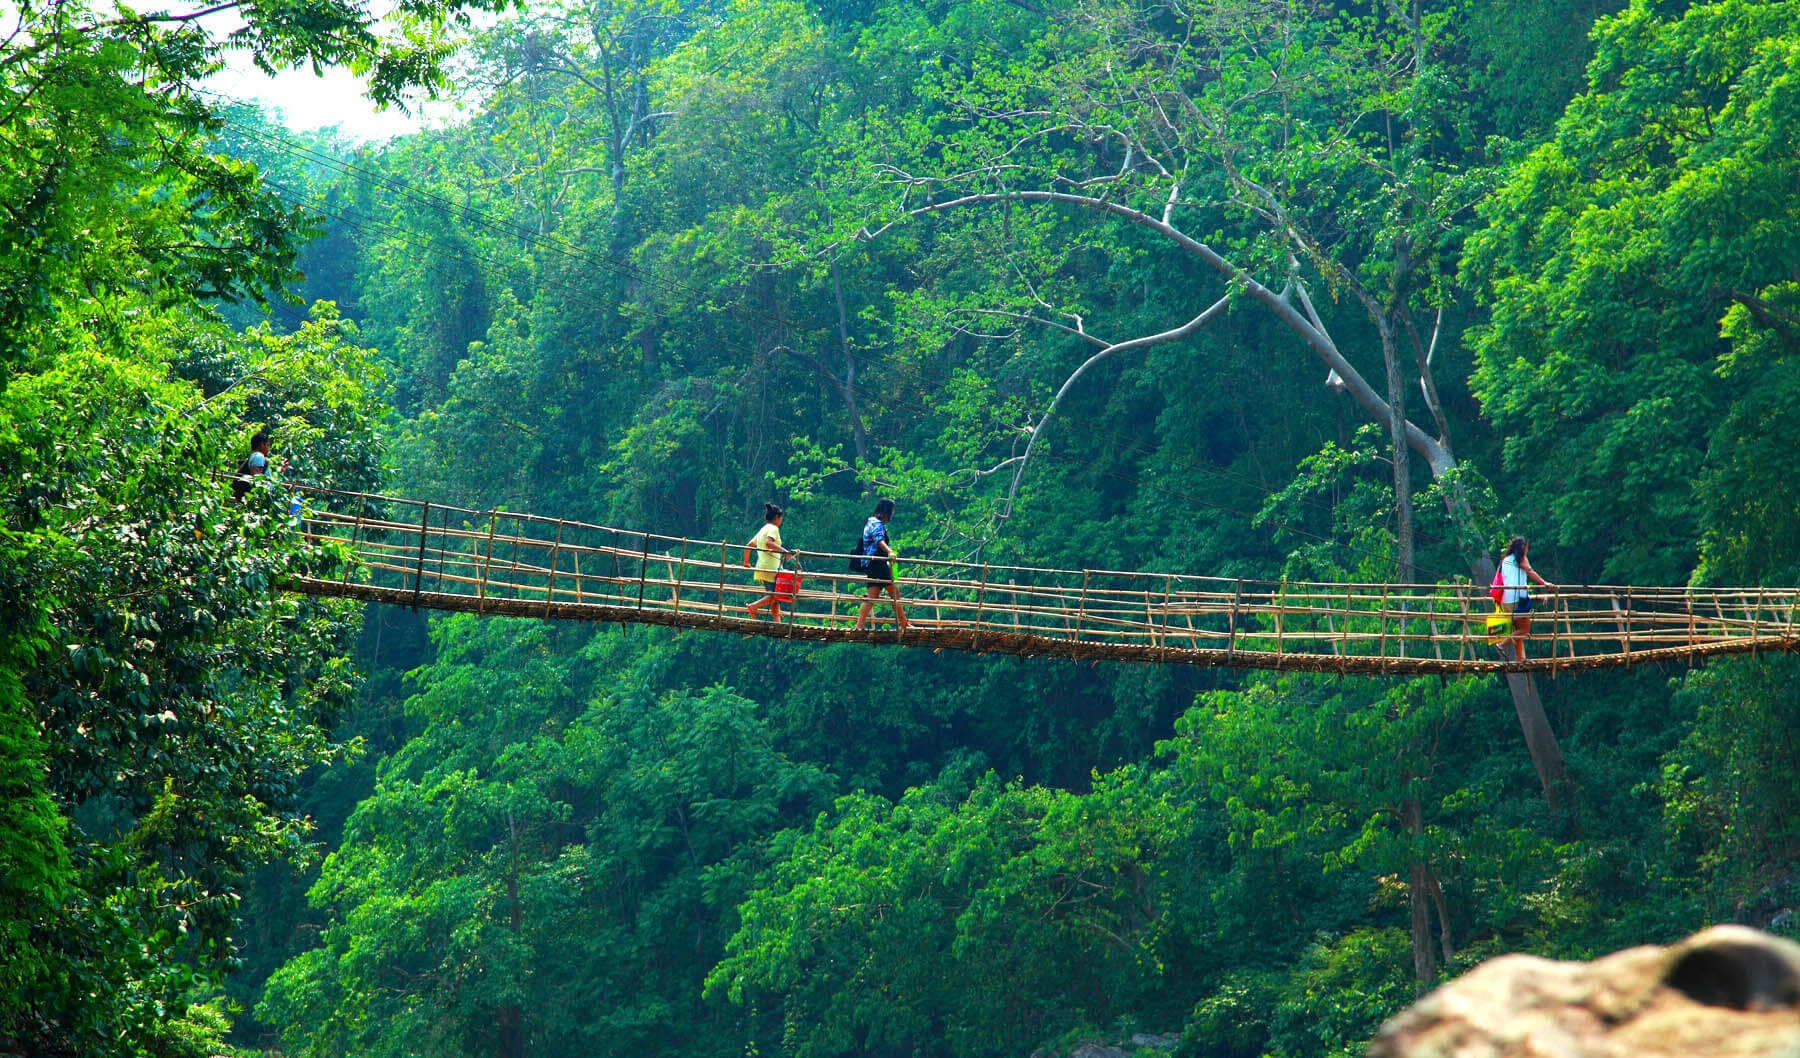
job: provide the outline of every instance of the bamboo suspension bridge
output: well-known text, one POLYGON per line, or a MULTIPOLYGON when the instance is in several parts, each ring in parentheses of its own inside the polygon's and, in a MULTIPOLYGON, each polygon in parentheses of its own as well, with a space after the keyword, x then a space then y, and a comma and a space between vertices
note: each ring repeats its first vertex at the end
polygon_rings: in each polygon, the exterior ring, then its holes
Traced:
MULTIPOLYGON (((1485 585, 1274 582, 1168 573, 1056 569, 906 558, 895 564, 909 628, 852 628, 869 580, 846 570, 848 555, 801 551, 805 573, 780 623, 749 617, 742 606, 766 594, 740 562, 745 543, 697 540, 500 510, 479 511, 417 500, 282 484, 302 496, 301 532, 343 558, 341 577, 294 577, 285 586, 295 592, 486 615, 644 624, 821 642, 899 643, 931 649, 1026 656, 1350 674, 1454 675, 1511 672, 1569 672, 1656 662, 1690 663, 1709 656, 1794 650, 1800 589, 1577 586, 1536 595, 1522 658, 1506 655, 1488 639, 1487 619, 1496 611, 1485 585)), ((872 624, 891 623, 890 603, 877 600, 872 624)))

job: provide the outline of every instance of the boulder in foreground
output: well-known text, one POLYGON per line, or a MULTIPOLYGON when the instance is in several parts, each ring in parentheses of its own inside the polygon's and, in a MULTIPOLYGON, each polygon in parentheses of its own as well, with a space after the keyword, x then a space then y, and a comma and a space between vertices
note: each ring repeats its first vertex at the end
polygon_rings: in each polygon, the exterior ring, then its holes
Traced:
POLYGON ((1746 927, 1718 925, 1671 946, 1647 946, 1628 949, 1589 963, 1561 962, 1521 954, 1495 958, 1432 993, 1385 1024, 1370 1047, 1370 1058, 1800 1058, 1800 945, 1746 927))

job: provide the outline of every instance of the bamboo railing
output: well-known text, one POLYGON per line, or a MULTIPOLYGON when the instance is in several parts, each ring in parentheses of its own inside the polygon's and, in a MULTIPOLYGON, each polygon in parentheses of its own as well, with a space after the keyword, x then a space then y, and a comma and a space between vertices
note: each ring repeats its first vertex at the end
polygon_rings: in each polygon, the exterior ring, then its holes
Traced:
POLYGON ((284 485, 303 496, 302 533, 341 554, 343 573, 339 578, 296 578, 292 591, 480 614, 643 623, 819 641, 893 642, 978 652, 1323 672, 1442 674, 1507 671, 1574 671, 1655 661, 1689 661, 1710 655, 1795 649, 1796 589, 1575 586, 1535 595, 1528 635, 1492 642, 1485 623, 1495 610, 1484 585, 1452 584, 1351 584, 1248 580, 1159 572, 1056 569, 907 558, 895 564, 910 627, 900 634, 885 596, 875 602, 869 629, 852 629, 869 582, 846 569, 846 554, 802 551, 800 587, 778 623, 750 618, 742 608, 767 593, 742 564, 744 543, 696 540, 516 512, 472 510, 425 501, 284 485))

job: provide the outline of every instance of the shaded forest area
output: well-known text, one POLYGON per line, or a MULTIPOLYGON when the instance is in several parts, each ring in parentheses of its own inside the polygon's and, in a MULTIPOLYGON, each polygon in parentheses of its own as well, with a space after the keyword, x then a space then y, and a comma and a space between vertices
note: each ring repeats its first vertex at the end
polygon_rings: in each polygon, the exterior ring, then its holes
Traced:
POLYGON ((291 480, 731 540, 750 538, 767 499, 785 505, 787 546, 844 552, 880 495, 902 556, 1228 576, 1485 583, 1507 538, 1528 535, 1533 565, 1556 583, 1793 585, 1800 576, 1800 487, 1790 469, 1800 405, 1800 1, 1496 0, 552 0, 532 6, 415 0, 384 25, 342 0, 231 8, 235 36, 207 18, 39 0, 0 29, 0 809, 0 1055, 942 1055, 1014 1058, 1081 1040, 1170 1032, 1194 1058, 1349 1056, 1423 988, 1503 951, 1579 958, 1735 920, 1800 937, 1800 665, 1782 656, 1531 681, 1356 679, 996 658, 373 609, 281 594, 282 577, 341 573, 344 553, 297 540, 276 487, 235 504, 219 473, 266 427, 291 480), (229 53, 358 69, 384 101, 449 90, 469 103, 460 122, 372 147, 294 132, 199 83, 229 53))

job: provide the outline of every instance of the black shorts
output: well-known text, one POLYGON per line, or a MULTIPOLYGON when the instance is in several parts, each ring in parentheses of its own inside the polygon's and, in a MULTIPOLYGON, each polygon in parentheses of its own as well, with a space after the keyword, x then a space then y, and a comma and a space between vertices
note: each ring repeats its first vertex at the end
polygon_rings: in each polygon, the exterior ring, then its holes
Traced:
POLYGON ((1532 599, 1527 593, 1513 606, 1512 613, 1516 615, 1521 615, 1529 613, 1532 608, 1532 599))
POLYGON ((887 585, 893 582, 892 564, 890 560, 881 558, 869 558, 868 563, 867 578, 872 585, 887 585))

